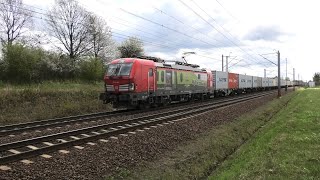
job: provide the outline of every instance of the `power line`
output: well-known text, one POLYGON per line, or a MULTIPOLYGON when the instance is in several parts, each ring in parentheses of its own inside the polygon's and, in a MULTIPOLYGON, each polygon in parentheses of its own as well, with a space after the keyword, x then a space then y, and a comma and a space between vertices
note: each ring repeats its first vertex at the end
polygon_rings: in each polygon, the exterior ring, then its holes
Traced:
POLYGON ((171 15, 170 15, 162 10, 154 7, 154 9, 157 9, 155 10, 162 12, 160 13, 164 14, 169 17, 189 28, 191 28, 201 34, 205 36, 210 38, 210 39, 212 38, 216 41, 221 43, 223 46, 223 43, 222 43, 216 39, 212 37, 210 37, 206 34, 205 34, 199 30, 190 25, 185 24, 184 22, 178 19, 171 15))
MULTIPOLYGON (((185 6, 189 9, 204 21, 209 25, 214 28, 214 29, 228 40, 242 51, 246 54, 253 58, 254 59, 255 59, 254 63, 260 64, 260 62, 256 61, 256 59, 242 48, 229 38, 223 33, 215 27, 209 22, 193 9, 181 0, 177 0, 179 1, 185 6)), ((189 1, 191 1, 202 11, 208 16, 215 22, 217 21, 213 18, 204 10, 197 4, 192 0, 189 1)), ((234 38, 227 30, 217 23, 219 26, 227 32, 234 38)), ((264 64, 263 66, 265 66, 264 64)))
POLYGON ((238 19, 229 12, 218 0, 215 1, 231 16, 232 17, 239 22, 239 19, 238 19))
MULTIPOLYGON (((191 37, 193 36, 187 35, 187 34, 174 29, 166 26, 164 25, 149 19, 138 15, 123 9, 124 8, 117 8, 124 12, 131 15, 144 20, 149 22, 150 23, 155 24, 162 27, 170 30, 176 33, 181 34, 188 37, 202 42, 206 44, 213 45, 211 46, 217 47, 214 45, 204 41, 197 38, 191 37)), ((231 40, 231 42, 232 42, 244 52, 248 55, 252 57, 254 60, 254 57, 253 57, 240 47, 231 40)), ((252 61, 256 63, 267 67, 266 65, 261 63, 262 62, 252 61)), ((227 37, 222 33, 225 37, 229 39, 228 37, 227 37)), ((103 3, 105 2, 99 1, 103 3)), ((176 17, 175 20, 177 21, 176 17)), ((213 19, 212 16, 211 18, 213 19)), ((209 24, 212 26, 210 23, 209 24)))
MULTIPOLYGON (((199 41, 199 39, 197 38, 195 38, 187 34, 181 32, 169 27, 166 27, 170 30, 186 36, 188 37, 199 41)), ((174 46, 168 46, 161 44, 156 44, 152 42, 148 42, 147 40, 148 44, 155 45, 153 46, 165 47, 170 48, 174 46)), ((20 8, 22 9, 29 10, 27 11, 33 12, 37 14, 48 16, 48 14, 32 10, 24 8, 20 8)), ((33 16, 32 17, 47 21, 51 21, 45 18, 33 16)), ((200 41, 202 42, 213 46, 215 46, 205 41, 201 40, 200 41)), ((165 26, 159 23, 157 24, 160 25, 163 27, 165 26)), ((213 59, 215 58, 212 58, 207 56, 207 58, 213 59)), ((153 23, 157 23, 158 22, 153 21, 153 23)), ((130 36, 124 35, 127 37, 128 37, 130 36)), ((180 48, 178 47, 173 47, 176 48, 180 48)), ((138 30, 141 31, 142 33, 142 30, 138 30)), ((146 33, 146 31, 143 32, 146 33)), ((63 18, 62 20, 64 20, 63 18)), ((149 34, 151 34, 150 32, 149 34)), ((200 49, 199 51, 201 51, 200 49)), ((204 52, 203 50, 202 52, 204 52)), ((217 58, 216 60, 218 60, 217 58)))

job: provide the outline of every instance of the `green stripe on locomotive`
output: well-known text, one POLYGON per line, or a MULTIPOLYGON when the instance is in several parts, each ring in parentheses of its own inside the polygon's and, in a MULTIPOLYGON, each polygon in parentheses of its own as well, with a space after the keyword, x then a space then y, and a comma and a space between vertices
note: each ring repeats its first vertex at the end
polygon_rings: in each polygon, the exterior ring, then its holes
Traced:
POLYGON ((169 70, 161 69, 157 69, 157 88, 160 89, 168 89, 168 88, 173 90, 175 89, 181 91, 199 90, 206 89, 207 85, 207 78, 206 74, 202 74, 190 71, 169 70), (171 80, 170 78, 171 75, 171 80))

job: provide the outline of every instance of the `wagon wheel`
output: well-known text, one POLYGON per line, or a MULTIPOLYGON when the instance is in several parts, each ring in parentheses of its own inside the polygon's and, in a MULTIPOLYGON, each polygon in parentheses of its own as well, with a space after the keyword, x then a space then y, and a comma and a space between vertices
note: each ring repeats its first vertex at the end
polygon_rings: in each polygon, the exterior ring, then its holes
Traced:
POLYGON ((140 102, 138 106, 138 108, 142 110, 145 109, 149 109, 150 108, 150 104, 149 104, 145 102, 140 102))

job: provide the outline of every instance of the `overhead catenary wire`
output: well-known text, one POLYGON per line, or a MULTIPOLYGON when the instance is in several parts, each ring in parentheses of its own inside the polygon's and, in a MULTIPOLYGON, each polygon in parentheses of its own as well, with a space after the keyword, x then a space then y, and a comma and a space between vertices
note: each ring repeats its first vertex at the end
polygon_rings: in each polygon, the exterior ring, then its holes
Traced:
MULTIPOLYGON (((131 15, 144 20, 151 23, 155 24, 162 27, 183 35, 196 40, 200 40, 198 38, 190 37, 190 35, 188 35, 172 28, 166 26, 162 24, 149 19, 138 15, 128 11, 122 8, 117 8, 124 12, 131 15)), ((244 52, 252 58, 254 59, 255 58, 240 47, 237 44, 236 46, 238 47, 244 52)), ((250 60, 253 62, 257 64, 259 64, 266 67, 268 66, 260 62, 250 60)), ((202 40, 199 41, 206 43, 206 44, 210 44, 207 42, 205 42, 202 40)), ((100 1, 98 2, 104 3, 106 2, 100 1)), ((212 46, 216 47, 215 45, 212 46)))
POLYGON ((215 1, 232 17, 233 18, 239 22, 241 21, 237 18, 224 7, 218 0, 215 1))
MULTIPOLYGON (((238 22, 239 22, 241 21, 237 18, 231 13, 230 12, 230 11, 226 8, 217 0, 216 1, 228 14, 238 22)), ((248 50, 254 53, 254 51, 252 49, 248 48, 247 47, 248 50)), ((264 48, 268 49, 272 49, 273 48, 268 48, 264 46, 264 48)))
MULTIPOLYGON (((181 0, 177 0, 180 2, 189 9, 201 19, 205 22, 210 26, 213 28, 220 34, 228 40, 234 45, 237 47, 246 54, 252 58, 256 60, 251 60, 251 61, 256 63, 259 64, 259 62, 251 55, 238 45, 232 40, 219 30, 203 17, 192 8, 184 2, 181 0)), ((206 14, 214 21, 216 22, 217 21, 210 16, 210 15, 194 2, 195 1, 189 0, 196 4, 197 7, 199 8, 206 14)), ((223 26, 222 28, 224 29, 223 26)), ((264 64, 263 66, 265 66, 264 64)))
MULTIPOLYGON (((32 10, 28 10, 38 14, 47 16, 49 14, 39 12, 32 10)), ((33 16, 33 17, 43 20, 47 20, 48 22, 48 19, 41 17, 40 18, 35 16, 33 16)), ((208 42, 201 40, 201 42, 206 42, 206 44, 211 45, 213 45, 208 42)), ((149 41, 148 44, 156 46, 154 42, 153 43, 154 44, 151 44, 152 42, 149 41)), ((206 57, 206 58, 213 59, 214 59, 216 58, 214 58, 207 56, 206 57)), ((170 48, 170 47, 172 48, 173 46, 166 46, 165 44, 166 48, 170 48)), ((186 35, 185 33, 181 32, 179 32, 183 34, 179 34, 182 35, 186 35)), ((158 47, 165 47, 162 45, 163 46, 159 46, 159 44, 158 44, 157 43, 158 47)), ((198 51, 204 52, 206 51, 200 50, 198 51)), ((218 61, 222 61, 220 59, 218 59, 220 60, 216 59, 218 61)), ((179 47, 173 47, 176 48, 181 48, 179 47)), ((195 40, 198 39, 197 37, 195 40)), ((207 50, 206 53, 208 53, 207 50)), ((142 32, 141 29, 140 31, 142 32)), ((143 33, 146 34, 148 33, 143 33)))

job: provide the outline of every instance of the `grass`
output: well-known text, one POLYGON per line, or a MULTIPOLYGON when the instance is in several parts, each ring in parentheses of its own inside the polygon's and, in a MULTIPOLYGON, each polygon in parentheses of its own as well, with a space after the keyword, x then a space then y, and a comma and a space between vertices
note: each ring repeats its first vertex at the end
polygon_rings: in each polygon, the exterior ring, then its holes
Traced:
POLYGON ((296 93, 292 93, 281 98, 270 102, 249 113, 242 116, 234 121, 218 126, 206 133, 200 135, 195 139, 180 145, 172 152, 167 152, 153 162, 143 162, 140 166, 129 169, 123 169, 111 176, 105 179, 203 179, 208 177, 212 172, 216 168, 230 155, 236 151, 236 149, 249 139, 257 130, 265 125, 272 117, 275 114, 283 108, 296 93))
POLYGON ((17 123, 65 116, 105 111, 111 110, 110 106, 102 104, 102 102, 98 99, 100 91, 103 91, 103 83, 94 83, 90 84, 88 83, 66 82, 46 82, 41 84, 21 85, 0 84, 0 125, 17 123))
POLYGON ((303 90, 278 114, 272 119, 271 123, 267 124, 256 136, 243 146, 217 169, 209 179, 320 179, 320 113, 319 109, 320 105, 320 89, 315 88, 303 90))

